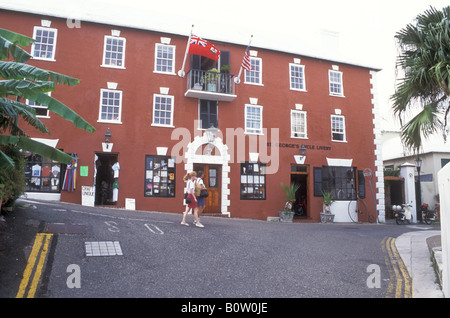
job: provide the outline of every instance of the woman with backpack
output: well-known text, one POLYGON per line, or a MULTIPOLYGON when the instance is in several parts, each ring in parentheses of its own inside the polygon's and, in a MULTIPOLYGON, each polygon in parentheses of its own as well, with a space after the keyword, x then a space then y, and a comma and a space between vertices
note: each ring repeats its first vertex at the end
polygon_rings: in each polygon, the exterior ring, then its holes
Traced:
POLYGON ((188 173, 183 179, 188 182, 187 183, 186 198, 186 202, 189 202, 186 207, 185 213, 184 211, 183 214, 183 218, 181 222, 182 225, 188 226, 188 223, 186 223, 186 217, 190 209, 193 209, 193 212, 195 220, 195 226, 202 228, 205 227, 199 222, 198 218, 198 214, 197 199, 195 195, 195 185, 196 175, 195 171, 192 172, 188 173))

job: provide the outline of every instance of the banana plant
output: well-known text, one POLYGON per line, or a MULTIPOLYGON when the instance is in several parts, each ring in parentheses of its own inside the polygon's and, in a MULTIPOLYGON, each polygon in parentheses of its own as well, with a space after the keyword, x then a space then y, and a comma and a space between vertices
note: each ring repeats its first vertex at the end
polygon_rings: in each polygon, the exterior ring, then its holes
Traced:
MULTIPOLYGON (((19 126, 19 118, 29 125, 44 133, 49 133, 47 127, 37 118, 35 109, 20 101, 27 99, 34 101, 39 104, 47 106, 48 110, 71 122, 76 127, 91 133, 95 133, 95 128, 70 108, 56 99, 46 94, 55 90, 55 85, 64 85, 73 86, 79 83, 78 79, 59 73, 42 69, 26 64, 32 56, 22 48, 35 42, 32 38, 7 30, 0 28, 0 129, 1 133, 0 140, 0 145, 13 145, 59 162, 70 164, 72 157, 56 149, 31 139, 24 129, 19 126)), ((5 169, 14 166, 13 161, 0 150, 0 168, 5 169)))

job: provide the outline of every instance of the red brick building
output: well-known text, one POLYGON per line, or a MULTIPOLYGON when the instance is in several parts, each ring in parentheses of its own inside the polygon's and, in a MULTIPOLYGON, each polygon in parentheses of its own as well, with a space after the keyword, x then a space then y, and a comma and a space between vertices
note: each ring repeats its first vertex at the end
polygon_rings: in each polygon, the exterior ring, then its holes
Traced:
POLYGON ((0 27, 32 37, 37 41, 29 50, 34 57, 28 64, 62 73, 80 79, 80 84, 72 87, 58 86, 51 95, 69 106, 97 129, 94 134, 79 130, 41 106, 34 104, 51 135, 29 130, 32 138, 42 138, 59 149, 77 156, 76 178, 71 179, 74 190, 64 188, 64 166, 29 155, 28 196, 54 193, 52 198, 68 202, 82 203, 82 186, 93 187, 96 205, 113 205, 124 208, 126 201, 133 202, 138 210, 173 212, 182 212, 185 184, 182 177, 190 170, 203 170, 210 194, 205 212, 237 217, 263 219, 276 216, 286 203, 281 184, 299 183, 301 187, 297 194, 297 203, 305 202, 304 211, 297 219, 319 221, 322 208, 322 188, 330 189, 336 201, 332 208, 336 221, 347 221, 347 206, 359 190, 371 212, 375 213, 374 201, 380 213, 384 215, 384 190, 376 118, 377 112, 374 93, 374 76, 378 70, 369 67, 322 59, 260 47, 250 47, 251 72, 243 69, 239 84, 235 84, 246 46, 207 39, 221 52, 219 62, 196 55, 187 55, 184 78, 177 75, 183 64, 188 37, 183 35, 163 33, 150 30, 83 21, 80 28, 63 18, 0 10, 0 27), (373 171, 372 185, 375 201, 362 171, 367 168, 373 171), (208 140, 206 132, 211 126, 219 129, 214 141, 208 140), (222 71, 217 76, 210 72, 214 68, 222 71), (110 143, 105 143, 107 131, 111 134, 110 143), (223 66, 230 65, 229 72, 223 66))

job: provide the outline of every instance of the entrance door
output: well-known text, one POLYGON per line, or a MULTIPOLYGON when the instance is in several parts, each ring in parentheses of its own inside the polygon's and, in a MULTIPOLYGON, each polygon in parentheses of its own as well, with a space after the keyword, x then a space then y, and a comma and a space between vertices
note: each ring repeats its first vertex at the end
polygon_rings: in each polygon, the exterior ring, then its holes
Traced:
POLYGON ((299 218, 306 218, 308 215, 308 206, 307 202, 308 194, 308 186, 307 188, 308 180, 308 166, 304 165, 291 165, 291 184, 296 184, 301 185, 299 189, 296 193, 296 200, 294 203, 294 217, 299 218))
POLYGON ((116 203, 113 193, 114 176, 113 165, 118 162, 118 154, 113 154, 97 153, 98 160, 95 163, 97 171, 95 179, 95 205, 115 205, 116 203))
POLYGON ((195 164, 194 167, 194 172, 203 171, 203 179, 204 183, 207 188, 209 195, 205 200, 205 209, 202 211, 205 213, 221 213, 221 165, 195 164))

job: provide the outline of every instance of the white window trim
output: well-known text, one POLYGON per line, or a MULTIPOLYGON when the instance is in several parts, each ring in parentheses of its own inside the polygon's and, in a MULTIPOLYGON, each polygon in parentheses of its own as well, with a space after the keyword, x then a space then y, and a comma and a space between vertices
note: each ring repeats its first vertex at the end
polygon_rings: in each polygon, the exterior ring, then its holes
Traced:
POLYGON ((121 118, 122 114, 123 93, 124 92, 120 90, 108 89, 101 89, 100 92, 99 110, 99 114, 97 122, 102 123, 121 124, 122 124, 121 118), (119 92, 120 94, 119 111, 119 115, 117 120, 111 120, 101 119, 102 109, 102 104, 103 92, 119 92))
POLYGON ((176 75, 175 69, 176 55, 176 46, 174 45, 170 45, 162 43, 155 43, 155 52, 154 65, 154 69, 153 73, 163 74, 170 75, 176 75), (172 47, 173 49, 173 60, 172 58, 173 66, 173 71, 171 72, 158 71, 156 68, 157 66, 157 59, 158 46, 163 46, 172 47))
MULTIPOLYGON (((197 130, 201 131, 205 131, 208 129, 206 128, 201 128, 200 112, 201 108, 201 103, 199 98, 198 107, 198 120, 197 130)), ((220 113, 219 101, 217 101, 217 122, 219 122, 219 111, 220 113)))
POLYGON ((264 135, 263 120, 263 106, 258 105, 246 104, 245 105, 245 116, 244 121, 245 119, 244 125, 245 129, 244 133, 250 135, 264 135), (259 108, 261 117, 260 120, 260 132, 249 132, 248 129, 249 129, 247 126, 247 111, 249 107, 255 108, 259 108))
MULTIPOLYGON (((47 110, 47 115, 37 115, 36 113, 36 117, 41 118, 51 118, 50 115, 50 111, 48 110, 48 106, 44 105, 43 106, 39 105, 39 106, 34 105, 30 105, 30 100, 28 99, 26 99, 26 105, 31 106, 29 107, 45 109, 47 110)), ((47 94, 49 96, 51 96, 51 92, 47 92, 49 93, 44 93, 47 94)))
POLYGON ((109 35, 105 35, 104 38, 103 54, 102 59, 102 63, 101 67, 111 68, 118 69, 126 69, 125 65, 126 57, 126 38, 122 37, 115 36, 109 35), (122 66, 112 65, 105 64, 106 53, 106 49, 107 41, 108 38, 114 39, 119 39, 124 41, 123 48, 122 66))
POLYGON ((345 97, 344 94, 343 77, 343 72, 334 70, 328 70, 329 84, 329 92, 330 96, 345 97), (336 73, 340 74, 341 84, 340 82, 341 89, 341 93, 337 93, 331 92, 331 84, 338 84, 334 82, 331 82, 331 73, 336 73))
POLYGON ((331 137, 331 141, 334 142, 340 142, 345 143, 347 142, 346 135, 346 127, 345 116, 341 115, 331 115, 330 119, 331 137), (343 140, 334 140, 333 137, 333 119, 334 117, 338 118, 342 118, 343 120, 343 140))
POLYGON ((298 64, 294 63, 289 63, 289 72, 290 90, 305 92, 306 92, 306 81, 305 70, 305 66, 303 65, 298 64), (292 87, 292 76, 291 67, 293 66, 302 68, 303 78, 303 88, 301 89, 292 87))
POLYGON ((264 86, 263 82, 262 84, 263 65, 262 58, 250 56, 250 61, 255 60, 259 60, 260 66, 259 78, 259 82, 257 83, 251 82, 247 82, 247 72, 250 72, 246 70, 245 69, 244 78, 244 84, 247 84, 259 86, 264 86))
POLYGON ((51 31, 55 33, 54 38, 54 40, 52 52, 52 58, 38 57, 34 56, 35 46, 35 42, 33 43, 31 47, 31 51, 30 55, 31 55, 33 59, 46 61, 50 61, 54 62, 57 60, 55 59, 57 40, 58 30, 54 28, 47 27, 41 26, 34 26, 33 33, 33 39, 37 40, 36 39, 36 34, 37 30, 44 30, 51 31))
POLYGON ((307 128, 307 113, 306 111, 298 110, 293 110, 292 108, 291 113, 291 138, 300 139, 308 139, 307 128), (303 114, 304 114, 305 124, 304 137, 299 136, 295 136, 295 133, 298 133, 293 131, 293 115, 294 113, 303 114))
POLYGON ((152 118, 152 122, 151 126, 157 127, 174 128, 175 128, 173 124, 174 113, 174 109, 175 101, 174 102, 175 97, 171 95, 161 94, 154 94, 153 97, 153 105, 152 118), (171 110, 170 124, 168 125, 162 124, 158 124, 154 122, 155 116, 155 103, 156 97, 162 97, 171 98, 172 101, 171 110))

